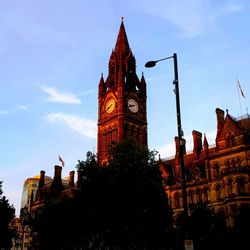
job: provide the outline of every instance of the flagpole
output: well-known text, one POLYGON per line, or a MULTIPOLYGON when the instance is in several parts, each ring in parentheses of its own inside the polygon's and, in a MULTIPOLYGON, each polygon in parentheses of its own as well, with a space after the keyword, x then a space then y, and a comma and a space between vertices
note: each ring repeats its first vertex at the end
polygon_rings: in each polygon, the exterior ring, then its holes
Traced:
POLYGON ((239 82, 236 74, 236 78, 237 90, 238 96, 240 109, 241 115, 242 116, 243 116, 241 102, 241 96, 239 82))

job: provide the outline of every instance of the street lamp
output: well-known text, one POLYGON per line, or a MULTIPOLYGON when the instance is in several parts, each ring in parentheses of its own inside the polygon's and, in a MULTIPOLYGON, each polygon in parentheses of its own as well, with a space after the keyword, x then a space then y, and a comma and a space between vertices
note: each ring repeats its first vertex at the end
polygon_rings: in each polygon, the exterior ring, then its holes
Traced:
POLYGON ((148 61, 145 65, 145 67, 149 68, 153 67, 160 61, 161 61, 174 58, 173 59, 174 63, 174 78, 173 83, 175 86, 175 90, 174 92, 176 96, 176 105, 177 121, 178 135, 179 155, 180 163, 181 175, 182 183, 181 181, 182 187, 183 204, 184 216, 184 232, 187 233, 187 227, 186 229, 187 224, 188 214, 187 195, 186 188, 186 179, 184 163, 184 147, 185 145, 183 137, 182 139, 183 133, 183 132, 181 124, 180 101, 179 92, 178 71, 177 60, 177 54, 175 53, 174 52, 173 56, 166 57, 155 61, 148 61))

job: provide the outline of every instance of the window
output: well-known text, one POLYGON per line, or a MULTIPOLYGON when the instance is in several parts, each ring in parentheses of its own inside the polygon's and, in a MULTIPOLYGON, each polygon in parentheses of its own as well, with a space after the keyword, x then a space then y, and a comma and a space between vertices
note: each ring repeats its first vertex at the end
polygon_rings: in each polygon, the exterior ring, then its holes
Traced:
POLYGON ((241 162, 240 158, 237 158, 236 162, 236 166, 239 167, 241 166, 241 162))
POLYGON ((205 202, 209 202, 210 200, 210 193, 208 188, 205 188, 203 192, 204 194, 204 196, 205 202))
POLYGON ((222 189, 221 185, 217 185, 215 189, 216 191, 216 196, 217 200, 220 200, 222 197, 222 189))
POLYGON ((214 178, 217 178, 219 175, 219 165, 217 162, 214 166, 214 178))
POLYGON ((228 182, 228 196, 232 196, 233 192, 233 181, 231 178, 228 182))
POLYGON ((234 143, 234 137, 231 133, 226 139, 227 145, 227 147, 233 147, 234 143))
POLYGON ((197 195, 197 201, 198 203, 202 203, 202 193, 200 189, 199 189, 196 191, 197 195))
POLYGON ((180 194, 179 193, 175 193, 174 200, 175 208, 180 208, 180 194))
POLYGON ((238 193, 239 195, 244 194, 245 194, 245 183, 244 178, 240 178, 238 181, 238 193))

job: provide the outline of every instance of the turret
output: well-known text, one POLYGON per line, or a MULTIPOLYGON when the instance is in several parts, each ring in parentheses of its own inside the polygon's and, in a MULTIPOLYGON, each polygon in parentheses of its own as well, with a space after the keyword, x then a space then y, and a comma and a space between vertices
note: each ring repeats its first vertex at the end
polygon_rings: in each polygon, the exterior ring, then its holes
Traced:
POLYGON ((105 85, 103 75, 102 73, 101 78, 99 84, 99 96, 101 96, 104 92, 105 94, 105 85))

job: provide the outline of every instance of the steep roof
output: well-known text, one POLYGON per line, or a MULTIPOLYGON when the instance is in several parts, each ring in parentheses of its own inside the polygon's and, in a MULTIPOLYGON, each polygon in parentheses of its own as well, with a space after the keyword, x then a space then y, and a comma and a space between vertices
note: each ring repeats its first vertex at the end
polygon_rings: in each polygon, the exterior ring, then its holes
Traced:
POLYGON ((129 45, 125 29, 123 21, 123 18, 120 27, 120 29, 118 35, 115 47, 115 53, 117 54, 124 55, 128 55, 130 51, 129 45))

